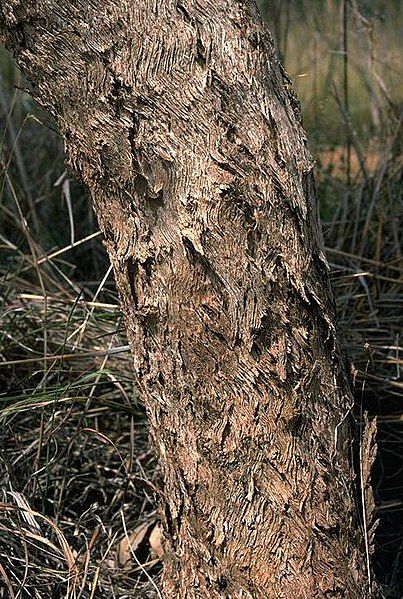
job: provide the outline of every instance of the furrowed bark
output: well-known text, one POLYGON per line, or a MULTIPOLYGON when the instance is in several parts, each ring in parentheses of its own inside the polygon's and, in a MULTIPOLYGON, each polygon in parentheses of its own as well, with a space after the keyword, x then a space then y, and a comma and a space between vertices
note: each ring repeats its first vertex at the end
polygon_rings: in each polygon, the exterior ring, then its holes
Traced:
POLYGON ((354 499, 348 423, 352 399, 340 356, 334 323, 335 317, 318 221, 312 161, 301 126, 299 106, 252 0, 69 0, 1 0, 0 35, 32 82, 34 97, 55 116, 65 140, 69 162, 89 189, 114 269, 139 382, 148 411, 153 442, 162 464, 164 482, 161 512, 166 534, 164 592, 166 598, 358 598, 370 596, 354 499))

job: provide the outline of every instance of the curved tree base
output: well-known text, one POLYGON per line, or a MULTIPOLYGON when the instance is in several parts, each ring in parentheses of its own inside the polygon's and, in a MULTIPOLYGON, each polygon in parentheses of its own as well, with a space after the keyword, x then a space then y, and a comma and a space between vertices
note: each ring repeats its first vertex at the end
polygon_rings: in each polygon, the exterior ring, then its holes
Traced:
POLYGON ((332 300, 318 222, 312 163, 300 123, 299 107, 252 1, 174 0, 123 2, 93 0, 85 4, 52 0, 5 0, 0 11, 0 33, 33 82, 35 97, 55 115, 66 142, 70 163, 89 188, 114 270, 154 442, 164 473, 162 514, 166 533, 165 596, 177 599, 252 598, 369 598, 369 594, 353 492, 348 421, 352 400, 339 353, 332 300))

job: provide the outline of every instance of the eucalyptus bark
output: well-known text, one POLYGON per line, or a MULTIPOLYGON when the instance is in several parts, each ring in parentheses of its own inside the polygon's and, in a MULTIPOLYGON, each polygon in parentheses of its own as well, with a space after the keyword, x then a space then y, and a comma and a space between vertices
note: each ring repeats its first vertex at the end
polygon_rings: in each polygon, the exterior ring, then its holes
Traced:
POLYGON ((147 407, 154 446, 160 460, 164 477, 160 509, 165 530, 164 593, 166 598, 369 598, 362 537, 357 520, 350 455, 349 413, 352 401, 335 331, 335 316, 318 221, 312 161, 301 126, 299 106, 252 0, 0 0, 0 35, 32 82, 33 95, 56 119, 64 138, 70 165, 89 189, 113 267, 142 396, 147 407))

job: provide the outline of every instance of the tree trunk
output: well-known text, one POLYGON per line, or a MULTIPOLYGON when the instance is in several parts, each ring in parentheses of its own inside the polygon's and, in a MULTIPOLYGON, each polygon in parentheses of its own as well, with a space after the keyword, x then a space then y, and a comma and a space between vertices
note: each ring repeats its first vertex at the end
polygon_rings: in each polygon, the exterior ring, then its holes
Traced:
POLYGON ((252 0, 1 0, 0 35, 31 80, 35 98, 55 116, 65 140, 69 162, 89 189, 114 269, 139 383, 149 416, 152 438, 164 472, 161 512, 166 535, 163 590, 167 598, 205 599, 356 598, 370 597, 354 500, 348 423, 352 400, 339 352, 332 299, 318 221, 312 161, 301 126, 299 106, 252 0))

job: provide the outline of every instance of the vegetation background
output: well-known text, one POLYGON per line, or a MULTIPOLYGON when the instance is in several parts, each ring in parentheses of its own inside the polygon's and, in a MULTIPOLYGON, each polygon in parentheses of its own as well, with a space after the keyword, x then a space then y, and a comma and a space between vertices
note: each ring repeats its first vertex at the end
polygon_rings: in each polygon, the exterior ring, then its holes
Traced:
MULTIPOLYGON (((62 597, 91 598, 159 597, 158 582, 162 552, 155 503, 159 471, 147 441, 147 428, 141 398, 137 393, 110 267, 87 196, 65 167, 62 142, 53 121, 29 98, 29 86, 5 51, 0 52, 0 272, 1 280, 0 349, 0 597, 48 599, 62 597)), ((403 218, 402 91, 403 2, 394 0, 260 0, 261 9, 302 102, 308 138, 318 163, 317 180, 324 235, 337 302, 343 343, 352 368, 356 401, 355 422, 359 433, 366 417, 378 417, 378 450, 373 481, 379 524, 375 532, 374 573, 381 582, 383 597, 403 598, 403 393, 402 370, 403 278, 402 233, 403 218)), ((359 455, 364 448, 357 447, 357 470, 360 477, 359 455)))

